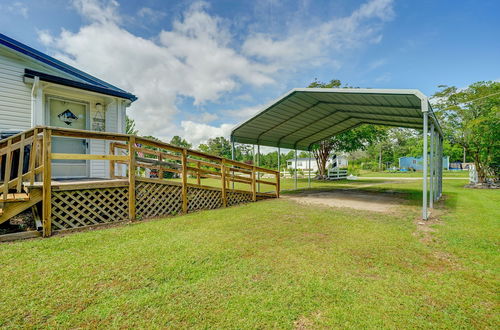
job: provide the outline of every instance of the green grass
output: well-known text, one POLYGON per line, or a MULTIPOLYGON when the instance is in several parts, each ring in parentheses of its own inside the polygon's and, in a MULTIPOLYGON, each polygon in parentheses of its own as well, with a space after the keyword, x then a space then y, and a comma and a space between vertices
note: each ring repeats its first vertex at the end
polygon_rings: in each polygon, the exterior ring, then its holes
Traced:
MULTIPOLYGON (((332 181, 321 181, 311 180, 311 188, 326 188, 349 187, 366 184, 370 182, 379 182, 381 181, 364 179, 360 181, 338 180, 332 181)), ((280 185, 281 191, 291 190, 295 188, 295 182, 293 178, 281 178, 280 185)), ((201 185, 213 187, 221 187, 221 180, 209 178, 205 178, 200 180, 201 185)), ((307 178, 299 178, 297 181, 297 189, 304 189, 309 188, 309 182, 307 178)), ((274 192, 276 187, 272 185, 260 184, 260 192, 274 192)), ((235 189, 250 191, 250 185, 236 182, 234 186, 235 189)), ((275 179, 271 178, 263 178, 260 180, 264 181, 275 182, 275 179)), ((195 178, 188 178, 188 183, 192 183, 194 184, 197 182, 195 178)), ((175 181, 180 182, 180 179, 169 179, 169 181, 175 181)))
POLYGON ((105 229, 0 245, 0 326, 9 327, 176 328, 180 327, 213 328, 294 328, 300 327, 373 328, 497 328, 499 323, 499 212, 500 191, 464 190, 462 180, 445 181, 446 206, 440 208, 441 220, 432 225, 433 233, 418 231, 414 220, 419 213, 419 182, 393 183, 366 188, 373 190, 394 190, 406 193, 409 206, 389 215, 348 209, 318 208, 295 204, 285 199, 271 200, 223 209, 105 229))
MULTIPOLYGON (((404 172, 392 172, 384 171, 380 172, 370 171, 361 171, 359 177, 422 177, 422 171, 410 172, 412 171, 404 172)), ((469 178, 469 171, 458 171, 452 170, 448 171, 444 170, 443 173, 443 177, 452 177, 469 178)))

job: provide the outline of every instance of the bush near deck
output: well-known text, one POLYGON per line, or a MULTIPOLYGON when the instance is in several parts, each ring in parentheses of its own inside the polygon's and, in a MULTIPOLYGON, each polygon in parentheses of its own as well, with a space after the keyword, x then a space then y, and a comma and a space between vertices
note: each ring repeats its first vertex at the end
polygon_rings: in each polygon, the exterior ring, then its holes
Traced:
POLYGON ((499 289, 499 191, 463 189, 464 180, 445 180, 446 209, 440 221, 430 227, 434 232, 417 231, 416 217, 419 213, 420 182, 393 183, 368 188, 374 190, 392 190, 407 193, 410 207, 393 214, 299 205, 285 199, 266 201, 212 211, 205 211, 178 217, 68 235, 0 245, 0 327, 168 327, 229 328, 390 327, 495 328, 499 323, 498 293, 499 289))

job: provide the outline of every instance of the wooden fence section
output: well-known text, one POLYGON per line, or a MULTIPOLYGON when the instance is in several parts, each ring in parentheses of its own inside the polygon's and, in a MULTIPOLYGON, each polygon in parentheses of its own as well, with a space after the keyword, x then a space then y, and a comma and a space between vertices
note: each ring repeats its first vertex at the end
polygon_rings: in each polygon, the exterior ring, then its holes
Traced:
POLYGON ((4 167, 0 171, 6 178, 0 186, 0 202, 9 198, 21 198, 33 189, 41 189, 43 235, 48 236, 54 231, 127 220, 134 221, 138 219, 180 214, 205 209, 212 209, 250 202, 266 198, 279 197, 280 184, 278 172, 145 138, 124 134, 105 132, 96 132, 39 126, 0 142, 0 157, 5 158, 4 167), (106 161, 109 165, 108 180, 81 181, 65 184, 55 184, 52 179, 51 160, 69 160, 106 161), (52 152, 52 137, 59 137, 106 141, 110 152, 106 154, 91 154, 57 153, 52 152), (262 174, 271 174, 272 180, 261 180, 262 174), (264 186, 266 191, 258 191, 257 186, 264 186), (18 160, 17 164, 12 163, 14 158, 18 160), (26 169, 25 162, 29 164, 26 169))

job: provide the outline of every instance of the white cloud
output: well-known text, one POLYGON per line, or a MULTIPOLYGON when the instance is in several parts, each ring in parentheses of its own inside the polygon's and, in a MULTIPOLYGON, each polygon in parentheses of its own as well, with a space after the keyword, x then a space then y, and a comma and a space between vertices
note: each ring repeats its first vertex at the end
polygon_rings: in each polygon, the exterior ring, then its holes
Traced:
POLYGON ((51 45, 54 43, 54 39, 53 37, 48 30, 38 30, 37 32, 39 40, 45 45, 51 45))
MULTIPOLYGON (((217 119, 216 113, 200 112, 194 121, 192 115, 178 125, 176 119, 180 114, 177 104, 180 98, 192 98, 195 105, 218 101, 224 96, 237 91, 243 86, 261 88, 265 86, 283 87, 283 73, 292 72, 298 68, 328 63, 329 67, 337 68, 341 65, 336 56, 344 51, 381 37, 380 24, 393 16, 391 0, 371 0, 346 17, 334 18, 309 27, 294 29, 281 38, 261 33, 240 36, 236 39, 231 33, 231 24, 209 13, 208 5, 203 2, 196 2, 174 21, 171 29, 161 31, 150 39, 142 38, 128 31, 124 26, 128 18, 120 14, 118 1, 112 0, 73 0, 74 7, 88 22, 75 32, 63 30, 57 35, 52 35, 46 31, 38 31, 39 39, 60 59, 137 95, 140 99, 131 106, 129 113, 135 120, 141 134, 156 136, 167 141, 172 135, 181 135, 196 144, 214 136, 228 136, 235 123, 248 118, 259 110, 262 106, 254 106, 241 109, 227 110, 221 112, 231 116, 230 123, 213 126, 206 124, 217 119)), ((150 20, 154 10, 145 7, 138 10, 137 16, 150 20)))
POLYGON ((92 22, 107 23, 121 23, 121 17, 118 12, 119 4, 116 0, 73 0, 73 5, 82 16, 92 22))
POLYGON ((264 105, 257 105, 255 106, 251 106, 238 109, 226 110, 222 110, 222 112, 234 119, 236 119, 238 122, 243 121, 248 119, 264 108, 264 105))
POLYGON ((361 6, 350 15, 346 17, 335 18, 304 29, 292 29, 285 38, 277 38, 267 34, 259 33, 248 38, 243 45, 243 52, 248 55, 286 66, 306 60, 309 65, 313 58, 317 65, 330 60, 329 55, 351 48, 356 47, 365 42, 379 43, 383 36, 379 33, 381 26, 378 21, 374 23, 374 18, 383 21, 391 20, 394 15, 392 4, 393 0, 371 0, 361 6))
POLYGON ((230 124, 223 124, 219 126, 213 126, 205 124, 192 121, 181 121, 181 126, 183 131, 181 134, 185 137, 195 146, 205 142, 210 138, 214 138, 220 136, 229 137, 234 125, 230 124))
POLYGON ((175 21, 172 30, 160 32, 156 42, 133 35, 118 24, 121 20, 117 16, 118 4, 114 1, 103 2, 94 0, 84 1, 75 1, 75 7, 90 23, 82 27, 75 33, 64 30, 57 36, 52 36, 45 31, 39 31, 39 40, 52 49, 56 57, 137 95, 140 99, 132 105, 129 114, 134 118, 141 133, 166 138, 179 133, 180 129, 174 123, 174 116, 179 113, 176 104, 179 96, 193 97, 195 104, 216 100, 223 94, 235 89, 242 83, 258 86, 273 83, 268 66, 253 62, 229 47, 230 34, 220 23, 218 18, 210 16, 203 5, 195 4, 183 15, 182 19, 175 21), (95 12, 102 6, 103 17, 96 17, 95 12))
POLYGON ((137 14, 140 18, 149 20, 155 22, 165 17, 166 13, 162 11, 157 10, 147 7, 143 7, 138 10, 137 14))
POLYGON ((29 10, 27 6, 22 2, 18 1, 16 1, 12 3, 4 6, 0 5, 0 10, 5 10, 11 13, 18 14, 25 18, 28 18, 29 14, 29 10))

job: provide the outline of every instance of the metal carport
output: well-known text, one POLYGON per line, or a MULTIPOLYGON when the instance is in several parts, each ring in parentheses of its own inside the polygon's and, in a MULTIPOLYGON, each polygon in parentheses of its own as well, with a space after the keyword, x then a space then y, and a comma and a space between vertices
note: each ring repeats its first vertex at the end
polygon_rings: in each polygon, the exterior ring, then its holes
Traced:
POLYGON ((299 88, 290 91, 270 104, 250 119, 234 128, 231 134, 231 141, 234 149, 234 142, 254 145, 310 151, 313 145, 325 139, 364 124, 370 124, 419 129, 423 129, 423 206, 422 215, 423 219, 428 219, 428 207, 432 208, 434 203, 442 196, 442 168, 439 161, 442 157, 443 134, 427 97, 418 90, 410 89, 355 89, 333 88, 299 88), (427 148, 430 137, 430 149, 427 148))

